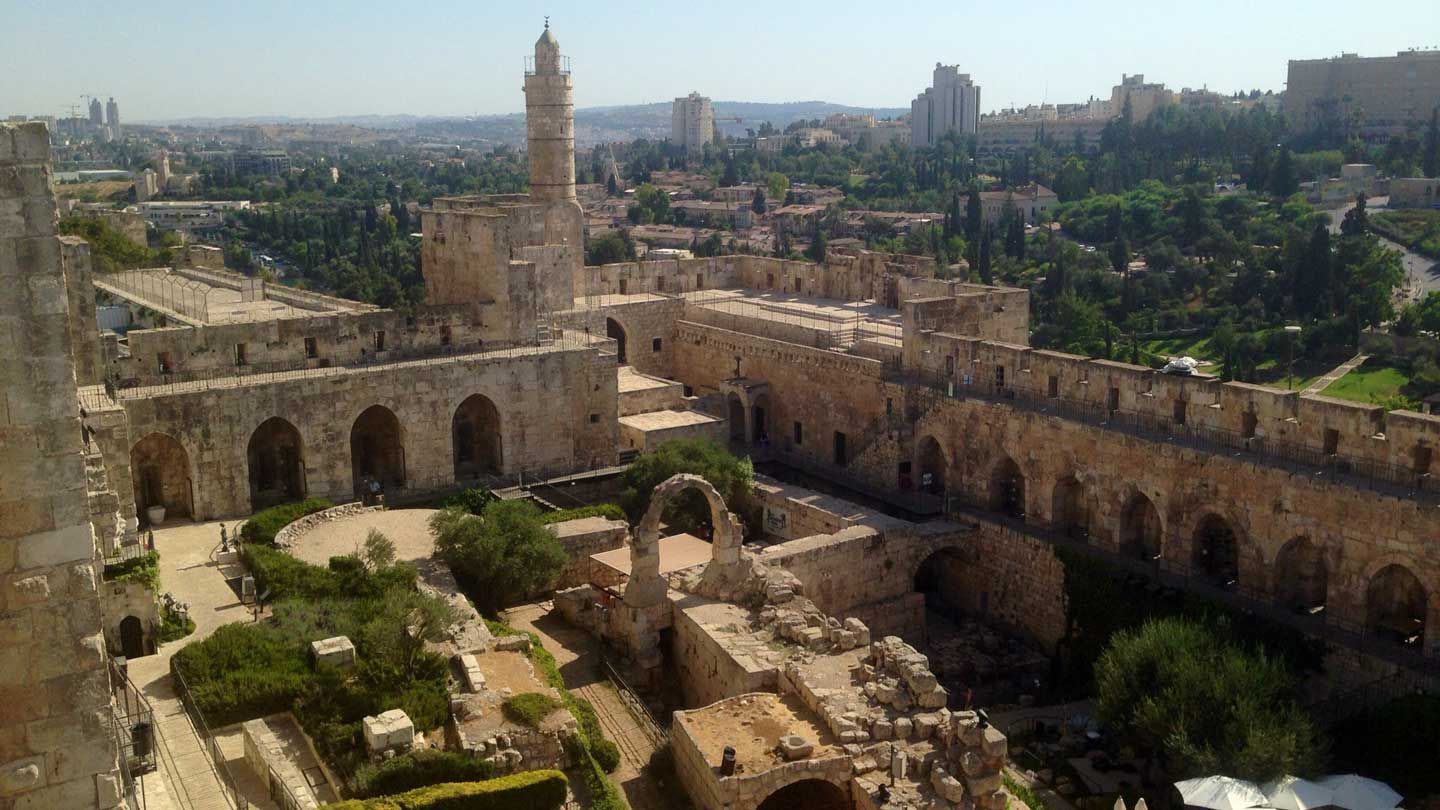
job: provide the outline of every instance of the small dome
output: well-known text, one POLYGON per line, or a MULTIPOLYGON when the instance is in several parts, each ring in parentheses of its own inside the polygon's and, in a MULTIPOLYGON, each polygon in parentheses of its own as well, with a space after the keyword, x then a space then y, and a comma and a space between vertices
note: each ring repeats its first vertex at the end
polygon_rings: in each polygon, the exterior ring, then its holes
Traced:
POLYGON ((549 28, 547 23, 546 27, 536 44, 537 49, 542 46, 558 49, 558 41, 552 32, 549 28))

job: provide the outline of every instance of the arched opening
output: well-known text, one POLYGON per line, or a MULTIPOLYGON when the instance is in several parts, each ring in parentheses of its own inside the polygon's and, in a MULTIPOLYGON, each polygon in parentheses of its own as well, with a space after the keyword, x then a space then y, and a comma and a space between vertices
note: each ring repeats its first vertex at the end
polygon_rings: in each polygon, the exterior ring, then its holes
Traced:
POLYGON ((847 792, 831 782, 818 779, 806 779, 786 785, 767 796, 758 806, 758 810, 851 810, 853 805, 847 792))
POLYGON ((760 393, 755 396, 751 406, 752 426, 752 443, 761 446, 768 444, 770 436, 770 400, 767 393, 760 393))
POLYGON ((457 481, 471 479, 490 474, 499 474, 502 470, 501 419, 498 410, 492 401, 484 395, 474 394, 463 401, 457 409, 452 419, 452 435, 454 466, 454 474, 457 481))
POLYGON ((1277 603, 1300 612, 1313 612, 1325 606, 1328 588, 1328 573, 1321 549, 1307 537, 1301 536, 1290 540, 1277 554, 1275 565, 1275 598, 1277 603))
POLYGON ((945 453, 938 440, 931 436, 925 436, 917 447, 916 466, 919 477, 919 487, 922 492, 943 497, 946 490, 946 474, 948 463, 945 453))
POLYGON ((1061 479, 1056 483, 1052 497, 1052 529, 1065 537, 1083 542, 1087 540, 1089 535, 1089 517, 1082 486, 1077 478, 1072 475, 1061 479))
POLYGON ((1120 530, 1120 546, 1122 554, 1131 558, 1149 561, 1159 557, 1162 525, 1158 510, 1148 497, 1140 493, 1136 493, 1130 499, 1122 511, 1120 530))
POLYGON ((130 461, 134 495, 137 514, 144 516, 150 507, 160 506, 165 508, 166 517, 192 517, 190 477, 188 455, 182 445, 173 437, 159 433, 153 433, 144 437, 131 448, 130 461))
POLYGON ((1367 587, 1366 599, 1367 625, 1378 634, 1409 646, 1420 646, 1425 636, 1426 611, 1428 596, 1426 590, 1414 573, 1404 565, 1392 564, 1382 569, 1372 577, 1367 587))
POLYGON ((1025 480, 1017 464, 1006 455, 997 463, 991 474, 989 489, 989 505, 991 510, 1013 518, 1025 518, 1025 480))
POLYGON ((140 619, 132 614, 122 619, 119 624, 119 630, 122 655, 128 659, 137 658, 146 655, 146 649, 143 625, 140 619))
POLYGON ((405 461, 400 423, 393 411, 383 405, 373 405, 360 414, 352 426, 350 437, 350 448, 352 464, 352 481, 357 495, 363 497, 372 482, 377 482, 386 490, 402 487, 405 481, 405 461))
POLYGON ((945 548, 933 553, 923 561, 917 570, 913 582, 914 591, 923 595, 927 611, 934 611, 951 620, 958 620, 962 607, 959 597, 963 591, 960 582, 967 563, 957 549, 945 548))
POLYGON ((306 491, 302 440, 298 430, 282 417, 272 417, 257 427, 250 439, 247 450, 252 507, 256 510, 304 498, 306 491))
POLYGON ((619 322, 612 318, 606 318, 606 336, 611 339, 615 339, 617 346, 617 359, 619 364, 623 365, 627 363, 627 347, 626 332, 619 322))
POLYGON ((741 547, 743 540, 743 528, 737 516, 730 512, 723 498, 713 485, 700 476, 691 474, 676 474, 657 485, 651 492, 649 504, 634 533, 634 539, 630 547, 631 570, 624 597, 626 603, 634 608, 656 604, 664 599, 668 586, 659 571, 662 516, 665 527, 686 531, 696 536, 709 535, 712 557, 703 575, 708 581, 713 573, 722 578, 734 576, 741 565, 741 547), (693 526, 700 512, 708 513, 709 531, 693 526))
POLYGON ((745 405, 737 394, 731 392, 727 399, 729 437, 732 443, 744 444, 746 433, 745 405))
POLYGON ((1196 527, 1193 543, 1193 563, 1199 572, 1216 583, 1228 587, 1235 585, 1239 578, 1239 560, 1238 541, 1234 530, 1228 521, 1213 513, 1205 516, 1196 527))

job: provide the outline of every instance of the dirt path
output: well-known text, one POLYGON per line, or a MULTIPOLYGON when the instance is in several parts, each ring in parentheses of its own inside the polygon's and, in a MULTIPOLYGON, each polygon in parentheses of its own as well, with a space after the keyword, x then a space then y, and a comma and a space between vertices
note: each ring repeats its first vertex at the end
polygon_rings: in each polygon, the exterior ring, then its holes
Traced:
POLYGON ((617 692, 600 671, 600 658, 597 642, 583 631, 567 624, 557 616, 549 613, 550 603, 537 603, 513 608, 505 612, 504 618, 514 629, 536 633, 546 649, 552 653, 567 687, 593 704, 605 735, 616 743, 621 753, 620 764, 610 778, 624 793, 633 810, 666 810, 669 806, 662 791, 644 770, 656 748, 655 743, 634 718, 617 692))

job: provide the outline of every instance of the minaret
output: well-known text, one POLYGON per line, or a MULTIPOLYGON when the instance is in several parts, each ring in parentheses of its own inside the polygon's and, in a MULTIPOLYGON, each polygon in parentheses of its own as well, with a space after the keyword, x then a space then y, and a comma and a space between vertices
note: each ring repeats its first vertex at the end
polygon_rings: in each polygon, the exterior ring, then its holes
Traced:
POLYGON ((572 77, 561 56, 558 42, 550 30, 547 17, 544 31, 536 43, 533 69, 525 71, 524 86, 526 98, 528 155, 531 199, 536 202, 575 200, 574 120, 572 77))

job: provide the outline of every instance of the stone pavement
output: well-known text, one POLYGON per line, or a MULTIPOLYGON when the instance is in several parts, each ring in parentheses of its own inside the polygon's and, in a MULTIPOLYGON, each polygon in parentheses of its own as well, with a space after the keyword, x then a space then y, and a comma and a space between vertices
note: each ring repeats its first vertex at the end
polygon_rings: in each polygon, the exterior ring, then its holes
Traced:
MULTIPOLYGON (((165 806, 147 785, 148 810, 171 807, 181 810, 235 810, 234 805, 172 685, 169 670, 170 658, 185 645, 204 639, 223 624, 252 620, 251 614, 225 582, 227 574, 238 575, 238 566, 224 568, 216 562, 214 553, 219 545, 219 523, 178 523, 155 530, 155 546, 160 555, 161 588, 188 605, 197 630, 189 637, 160 646, 158 653, 129 661, 129 676, 148 701, 154 713, 159 745, 159 772, 171 803, 165 806)), ((270 810, 275 807, 262 783, 244 762, 242 742, 237 727, 215 731, 229 770, 250 807, 270 810)), ((239 522, 226 522, 227 529, 233 529, 239 522)))
POLYGON ((1364 363, 1370 355, 1358 354, 1318 379, 1300 393, 1308 395, 1323 394, 1324 389, 1364 363))

